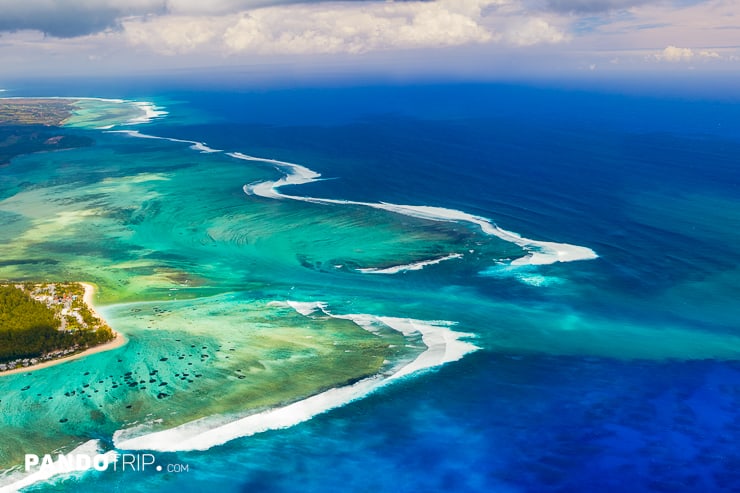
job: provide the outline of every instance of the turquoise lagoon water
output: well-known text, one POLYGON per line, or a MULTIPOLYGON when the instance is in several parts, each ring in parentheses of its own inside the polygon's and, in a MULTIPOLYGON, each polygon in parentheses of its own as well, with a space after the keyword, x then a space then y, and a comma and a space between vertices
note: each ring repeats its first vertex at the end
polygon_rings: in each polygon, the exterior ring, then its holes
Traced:
MULTIPOLYGON (((591 113, 556 111, 589 95, 520 94, 518 113, 483 116, 464 103, 451 114, 427 114, 430 100, 442 94, 507 108, 511 89, 495 87, 449 88, 415 88, 416 102, 393 106, 410 88, 361 89, 323 94, 306 90, 304 102, 293 93, 219 95, 182 93, 157 100, 170 114, 141 125, 123 124, 143 114, 142 106, 88 99, 66 130, 93 136, 95 147, 19 157, 0 176, 1 278, 24 280, 84 280, 98 285, 97 303, 114 328, 130 338, 125 347, 47 369, 0 379, 0 459, 8 484, 18 480, 23 454, 70 450, 93 439, 98 450, 151 450, 161 464, 188 464, 188 473, 112 472, 63 475, 32 485, 29 490, 124 489, 128 491, 199 491, 217 486, 225 491, 626 491, 732 491, 740 484, 734 440, 740 429, 735 412, 740 386, 738 319, 738 133, 708 125, 677 125, 675 114, 694 113, 702 105, 677 102, 640 119, 640 128, 617 111, 594 126, 591 113), (351 108, 335 118, 310 112, 324 97, 330 109, 343 97, 351 108), (541 119, 542 108, 525 102, 532 95, 547 102, 553 115, 541 119), (269 412, 301 404, 288 418, 269 412), (265 116, 265 99, 283 116, 265 116), (269 186, 288 176, 286 187, 269 186)), ((612 100, 605 96, 602 105, 642 112, 656 102, 612 100)), ((716 117, 725 122, 731 108, 716 117)))

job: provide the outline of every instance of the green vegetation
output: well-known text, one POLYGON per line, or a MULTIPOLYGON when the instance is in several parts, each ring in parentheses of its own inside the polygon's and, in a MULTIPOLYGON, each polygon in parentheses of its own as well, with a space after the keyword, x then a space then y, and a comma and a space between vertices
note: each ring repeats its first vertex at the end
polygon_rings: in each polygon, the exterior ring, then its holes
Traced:
POLYGON ((113 331, 101 320, 95 316, 83 300, 84 288, 78 283, 40 285, 29 284, 21 285, 0 285, 0 363, 12 362, 1 369, 10 369, 16 366, 21 358, 39 358, 46 360, 65 355, 114 339, 113 331))
POLYGON ((0 361, 7 361, 17 358, 39 356, 44 352, 59 348, 63 341, 65 335, 58 331, 60 321, 55 318, 55 313, 42 303, 32 299, 22 291, 11 286, 0 286, 0 361))
POLYGON ((52 99, 17 98, 19 99, 0 99, 0 125, 33 125, 56 126, 62 125, 64 121, 72 115, 74 100, 52 99))

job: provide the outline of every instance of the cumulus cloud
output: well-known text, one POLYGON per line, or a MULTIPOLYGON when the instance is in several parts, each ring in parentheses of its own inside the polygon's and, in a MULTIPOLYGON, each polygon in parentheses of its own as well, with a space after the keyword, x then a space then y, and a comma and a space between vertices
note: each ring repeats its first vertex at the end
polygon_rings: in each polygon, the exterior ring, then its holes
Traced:
POLYGON ((682 48, 671 45, 665 48, 662 52, 656 55, 657 59, 672 62, 686 61, 692 59, 694 56, 694 51, 688 48, 682 48))
MULTIPOLYGON (((139 48, 138 53, 178 56, 233 58, 255 55, 357 54, 376 51, 492 44, 526 47, 534 45, 559 43, 571 39, 567 33, 568 17, 551 14, 532 15, 521 0, 208 0, 0 0, 0 31, 19 31, 5 39, 24 40, 24 47, 56 52, 99 49, 111 54, 125 43, 139 48)), ((100 56, 94 53, 85 53, 88 60, 99 60, 100 56)))
POLYGON ((513 25, 503 34, 485 23, 486 12, 505 4, 505 0, 440 0, 435 2, 420 1, 410 2, 369 2, 361 4, 342 2, 286 5, 261 8, 234 14, 207 17, 186 15, 128 19, 123 22, 124 32, 130 43, 168 54, 208 51, 235 54, 247 53, 262 54, 357 53, 394 48, 406 48, 454 46, 502 40, 514 45, 527 46, 539 43, 556 43, 566 39, 565 34, 541 18, 522 19, 511 17, 513 25))
POLYGON ((546 43, 553 44, 568 40, 569 36, 559 29, 541 18, 527 18, 513 22, 505 32, 504 39, 511 44, 519 46, 529 46, 537 44, 546 43))
POLYGON ((703 50, 699 52, 699 56, 705 58, 721 58, 721 56, 715 51, 707 50, 703 50))
POLYGON ((707 50, 695 51, 689 48, 683 48, 670 45, 660 52, 654 55, 657 60, 669 62, 685 62, 702 58, 708 59, 715 58, 720 58, 720 54, 715 51, 707 50))
POLYGON ((216 18, 206 18, 175 16, 164 16, 160 18, 137 20, 131 19, 123 22, 125 36, 132 44, 150 46, 154 51, 168 55, 172 55, 191 52, 213 40, 227 28, 223 20, 216 18))

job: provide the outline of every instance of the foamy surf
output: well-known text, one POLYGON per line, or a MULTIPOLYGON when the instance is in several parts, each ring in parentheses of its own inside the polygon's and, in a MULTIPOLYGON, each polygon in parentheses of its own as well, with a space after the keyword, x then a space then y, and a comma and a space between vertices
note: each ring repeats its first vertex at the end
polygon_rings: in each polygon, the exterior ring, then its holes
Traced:
POLYGON ((384 268, 360 268, 355 270, 359 272, 371 274, 395 274, 410 271, 422 270, 424 268, 430 265, 435 265, 443 262, 449 260, 463 258, 463 254, 454 253, 446 256, 434 259, 384 268))
MULTIPOLYGON (((526 255, 511 261, 511 265, 517 266, 528 265, 546 265, 558 262, 569 262, 599 258, 591 248, 571 244, 534 240, 523 237, 517 233, 502 229, 487 218, 452 209, 430 206, 404 205, 380 202, 376 203, 292 195, 281 193, 279 189, 285 186, 292 185, 296 186, 315 182, 321 180, 321 174, 302 165, 274 159, 253 156, 238 152, 226 152, 229 157, 242 160, 272 164, 284 174, 279 180, 259 182, 244 185, 243 190, 246 194, 275 199, 286 199, 323 204, 355 205, 384 210, 402 215, 440 222, 465 222, 477 225, 486 234, 516 245, 527 251, 526 255)), ((357 269, 361 272, 371 274, 393 274, 420 269, 447 260, 460 257, 451 255, 444 258, 418 262, 382 269, 357 269)), ((133 137, 164 140, 188 144, 191 149, 204 153, 223 152, 212 148, 201 142, 144 134, 135 130, 115 130, 109 132, 122 133, 133 137)))
MULTIPOLYGON (((38 471, 29 473, 21 472, 14 472, 4 478, 0 478, 0 493, 16 493, 21 489, 36 484, 45 482, 57 477, 88 472, 93 469, 93 465, 89 464, 82 466, 75 462, 56 459, 51 465, 38 468, 38 471)), ((91 457, 100 454, 102 449, 100 440, 91 440, 84 443, 65 455, 74 456, 80 455, 91 457)), ((102 454, 110 463, 114 462, 117 454, 114 450, 102 454)))
POLYGON ((118 450, 149 450, 165 452, 204 450, 227 443, 232 440, 271 430, 288 428, 309 420, 314 417, 362 398, 395 380, 461 359, 464 355, 479 349, 474 344, 459 339, 473 335, 451 330, 452 322, 442 321, 425 321, 410 319, 376 316, 367 314, 345 315, 335 315, 329 312, 323 303, 290 301, 285 304, 305 316, 311 316, 317 311, 329 317, 351 320, 364 329, 375 332, 380 325, 399 332, 406 336, 420 335, 427 349, 410 362, 400 367, 359 381, 351 385, 331 389, 283 407, 271 409, 223 424, 223 417, 201 419, 171 429, 153 433, 145 433, 147 427, 143 426, 117 431, 114 435, 114 444, 118 450))
POLYGON ((157 119, 167 115, 167 112, 161 108, 156 106, 152 103, 148 102, 133 101, 132 104, 138 108, 143 112, 142 116, 132 119, 127 122, 129 124, 137 124, 148 123, 155 119, 157 119))
MULTIPOLYGON (((298 196, 281 193, 278 189, 286 185, 296 185, 307 184, 318 180, 322 175, 303 166, 273 159, 258 158, 240 153, 227 153, 232 157, 244 160, 263 162, 274 164, 286 175, 282 179, 245 185, 243 189, 246 194, 275 199, 288 199, 316 203, 355 205, 380 209, 412 217, 441 222, 466 222, 479 226, 484 233, 519 246, 528 252, 528 254, 511 262, 512 265, 543 265, 561 262, 595 259, 599 256, 590 248, 571 244, 541 241, 525 238, 516 233, 502 229, 485 217, 469 214, 459 210, 429 206, 403 205, 387 203, 377 203, 298 196)), ((413 265, 418 265, 422 268, 438 262, 421 262, 413 265)), ((379 273, 372 270, 364 270, 368 273, 379 273)), ((403 272, 403 268, 396 272, 403 272)), ((407 268, 404 270, 417 270, 407 268)))
POLYGON ((100 128, 111 128, 120 125, 135 125, 144 124, 163 117, 167 115, 167 111, 151 102, 119 99, 111 99, 101 98, 85 97, 83 98, 58 98, 61 99, 99 101, 109 103, 130 105, 136 108, 140 111, 140 115, 114 125, 109 125, 100 128))
POLYGON ((304 302, 288 301, 285 303, 298 313, 305 316, 308 316, 314 313, 318 310, 324 310, 323 304, 319 302, 304 302))
POLYGON ((190 149, 203 153, 218 153, 223 151, 221 150, 212 148, 202 142, 180 139, 165 137, 161 137, 142 133, 136 130, 112 130, 107 133, 115 133, 124 134, 132 137, 156 140, 163 140, 172 142, 189 144, 190 149))

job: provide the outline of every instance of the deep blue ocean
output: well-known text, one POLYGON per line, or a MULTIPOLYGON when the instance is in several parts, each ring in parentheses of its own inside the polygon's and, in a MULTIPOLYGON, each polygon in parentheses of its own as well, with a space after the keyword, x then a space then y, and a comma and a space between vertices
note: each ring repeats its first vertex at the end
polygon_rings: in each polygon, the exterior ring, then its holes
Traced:
POLYGON ((321 173, 326 180, 283 190, 288 193, 357 201, 438 206, 483 216, 526 237, 586 246, 598 253, 598 259, 530 268, 522 283, 521 272, 483 268, 483 261, 459 266, 446 263, 388 280, 316 283, 314 290, 353 289, 364 296, 391 281, 397 289, 434 291, 437 303, 398 300, 408 311, 459 322, 466 331, 473 326, 482 351, 384 388, 364 398, 290 428, 265 432, 204 451, 163 455, 168 462, 189 464, 188 473, 91 474, 33 487, 28 491, 86 491, 353 492, 740 492, 740 360, 740 260, 740 106, 734 103, 509 86, 457 84, 229 91, 149 89, 133 95, 102 87, 81 94, 70 86, 43 95, 134 97, 164 106, 170 115, 138 129, 149 134, 205 142, 212 147, 301 164, 321 173))

